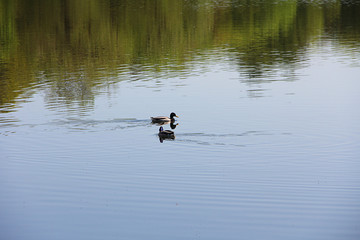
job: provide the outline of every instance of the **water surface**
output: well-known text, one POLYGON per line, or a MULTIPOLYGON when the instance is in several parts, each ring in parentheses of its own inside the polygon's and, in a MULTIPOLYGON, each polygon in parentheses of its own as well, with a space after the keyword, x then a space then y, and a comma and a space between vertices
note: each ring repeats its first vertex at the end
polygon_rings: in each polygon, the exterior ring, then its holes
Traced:
POLYGON ((0 99, 0 239, 301 239, 360 239, 360 113, 358 106, 360 99, 360 35, 359 2, 353 1, 166 1, 98 1, 1 1, 0 99), (169 115, 173 110, 178 116, 174 139, 160 142, 157 134, 159 126, 151 124, 150 116, 169 115))

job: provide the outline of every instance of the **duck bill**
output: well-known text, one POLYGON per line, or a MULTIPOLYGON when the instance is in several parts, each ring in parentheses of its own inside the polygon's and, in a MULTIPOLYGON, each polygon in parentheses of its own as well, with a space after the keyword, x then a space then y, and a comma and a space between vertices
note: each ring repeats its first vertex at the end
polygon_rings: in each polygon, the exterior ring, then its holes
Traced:
POLYGON ((175 117, 179 118, 179 116, 175 115, 175 117))

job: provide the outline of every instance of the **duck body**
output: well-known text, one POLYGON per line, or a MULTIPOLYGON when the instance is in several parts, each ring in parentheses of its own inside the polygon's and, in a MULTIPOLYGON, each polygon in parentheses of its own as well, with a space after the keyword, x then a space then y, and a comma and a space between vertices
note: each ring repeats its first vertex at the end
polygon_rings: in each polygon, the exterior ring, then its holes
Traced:
POLYGON ((175 136, 173 131, 169 130, 163 130, 163 127, 161 127, 159 128, 159 132, 158 134, 160 142, 162 143, 164 139, 173 139, 171 140, 175 139, 175 136))
MULTIPOLYGON (((152 123, 156 123, 163 124, 171 122, 174 122, 175 121, 174 117, 178 117, 173 111, 170 115, 170 117, 160 116, 155 117, 151 117, 152 123)), ((167 131, 166 129, 165 131, 167 131)))
POLYGON ((174 132, 170 130, 163 130, 163 127, 161 127, 160 126, 158 135, 162 137, 175 138, 174 132))

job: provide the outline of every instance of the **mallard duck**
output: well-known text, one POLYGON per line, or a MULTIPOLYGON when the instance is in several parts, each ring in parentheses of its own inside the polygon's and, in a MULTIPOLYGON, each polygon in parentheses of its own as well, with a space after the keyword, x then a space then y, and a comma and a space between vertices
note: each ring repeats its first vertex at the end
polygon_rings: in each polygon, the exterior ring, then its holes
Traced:
POLYGON ((178 117, 173 111, 170 115, 170 119, 169 117, 161 116, 155 117, 151 117, 152 123, 162 123, 173 122, 175 121, 174 117, 178 117))
POLYGON ((169 138, 174 139, 175 137, 174 132, 170 130, 164 130, 162 126, 159 129, 159 134, 158 132, 159 137, 164 138, 169 138))

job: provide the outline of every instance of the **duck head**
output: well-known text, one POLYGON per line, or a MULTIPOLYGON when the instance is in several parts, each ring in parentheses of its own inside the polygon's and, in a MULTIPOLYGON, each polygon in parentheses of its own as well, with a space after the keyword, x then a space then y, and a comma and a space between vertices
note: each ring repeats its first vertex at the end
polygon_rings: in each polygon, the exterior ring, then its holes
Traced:
POLYGON ((175 118, 173 117, 175 117, 179 118, 178 117, 173 111, 170 115, 170 118, 173 119, 175 118))

